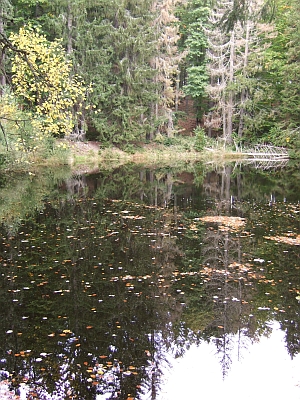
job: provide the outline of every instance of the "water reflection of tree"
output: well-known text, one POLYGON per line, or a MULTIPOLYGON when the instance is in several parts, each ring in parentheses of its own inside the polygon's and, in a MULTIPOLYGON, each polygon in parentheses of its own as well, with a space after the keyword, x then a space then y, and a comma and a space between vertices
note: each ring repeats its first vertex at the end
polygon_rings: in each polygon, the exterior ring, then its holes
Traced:
POLYGON ((218 355, 220 353, 223 376, 225 376, 231 364, 231 353, 234 346, 232 342, 233 338, 233 334, 239 333, 238 352, 240 354, 240 348, 246 344, 242 337, 247 335, 242 316, 246 313, 245 307, 249 302, 249 294, 245 288, 244 284, 247 279, 247 268, 243 263, 241 252, 241 244, 239 236, 236 232, 230 232, 229 228, 220 226, 216 229, 208 228, 203 245, 203 264, 205 265, 204 272, 207 277, 206 287, 213 299, 215 316, 213 321, 213 325, 207 329, 216 330, 217 334, 213 340, 216 344, 218 355))
POLYGON ((214 198, 216 202, 223 202, 229 201, 232 193, 233 182, 232 178, 232 174, 233 166, 229 164, 218 169, 217 170, 208 172, 204 181, 203 186, 205 192, 214 198))
POLYGON ((275 237, 282 237, 287 239, 295 237, 299 231, 299 204, 278 203, 265 208, 264 212, 257 212, 253 215, 253 219, 257 225, 263 226, 262 232, 256 235, 255 248, 256 254, 264 260, 265 274, 265 279, 260 283, 258 296, 263 300, 267 294, 270 307, 273 311, 273 318, 280 323, 280 327, 285 333, 285 339, 288 352, 292 358, 299 353, 300 347, 300 323, 299 304, 297 298, 299 291, 300 284, 299 271, 299 262, 300 254, 298 245, 281 242, 275 237))
MULTIPOLYGON (((256 282, 262 277, 262 273, 255 269, 249 259, 245 249, 249 250, 252 246, 252 239, 250 233, 246 231, 241 219, 229 216, 213 216, 213 211, 210 211, 211 215, 207 218, 208 222, 202 222, 200 218, 193 218, 186 236, 195 242, 193 246, 196 250, 192 251, 192 245, 187 255, 194 266, 191 272, 194 279, 192 294, 187 297, 188 307, 184 315, 185 320, 190 322, 189 315, 195 319, 197 314, 201 315, 198 326, 200 339, 204 339, 215 343, 224 376, 226 375, 231 364, 234 349, 238 358, 242 356, 242 350, 258 337, 262 333, 253 308, 253 301, 256 291, 256 282), (198 292, 198 301, 195 297, 195 286, 203 288, 198 292), (203 310, 207 310, 208 314, 204 315, 203 310)), ((194 323, 188 322, 193 330, 198 331, 194 323)))
POLYGON ((172 202, 174 206, 189 207, 191 202, 197 203, 201 197, 202 187, 198 185, 197 188, 193 185, 194 180, 203 179, 204 172, 203 165, 199 165, 193 166, 192 164, 177 167, 179 168, 161 168, 159 169, 143 168, 132 165, 128 165, 114 170, 103 171, 97 174, 85 175, 77 175, 68 179, 62 186, 67 193, 69 199, 87 196, 96 197, 99 199, 118 199, 141 202, 145 204, 161 207, 166 207, 172 202))
MULTIPOLYGON (((191 261, 202 266, 201 273, 205 283, 202 287, 201 297, 202 301, 198 301, 198 309, 192 308, 194 315, 200 314, 202 309, 211 310, 210 317, 206 319, 206 327, 200 326, 200 336, 216 343, 224 375, 228 369, 233 352, 233 346, 237 347, 237 357, 241 356, 241 349, 262 336, 269 336, 272 330, 268 321, 278 320, 282 328, 286 333, 286 345, 289 353, 292 357, 299 352, 299 322, 297 298, 299 291, 299 246, 284 244, 277 244, 275 235, 273 245, 266 239, 270 234, 283 235, 288 240, 289 236, 295 237, 298 230, 299 206, 278 203, 271 206, 266 205, 252 206, 250 215, 246 212, 248 219, 246 231, 235 231, 218 222, 218 214, 215 218, 215 223, 210 222, 205 231, 201 230, 203 223, 199 223, 199 218, 194 219, 190 226, 190 236, 199 239, 195 241, 194 247, 201 245, 201 252, 191 261)), ((188 258, 194 258, 191 250, 188 258)), ((194 301, 191 295, 186 301, 194 301)))
MULTIPOLYGON (((55 383, 62 379, 61 396, 74 395, 92 399, 98 389, 126 399, 129 393, 138 398, 141 389, 150 391, 154 399, 159 386, 159 371, 166 349, 176 347, 176 354, 181 356, 192 341, 215 340, 225 374, 232 356, 233 336, 239 334, 238 348, 268 330, 265 321, 274 317, 272 311, 264 311, 263 316, 258 316, 254 309, 265 304, 265 292, 269 290, 271 280, 280 281, 286 264, 294 265, 293 258, 298 260, 296 251, 287 253, 274 253, 281 264, 277 271, 260 272, 249 261, 249 254, 265 254, 264 259, 274 259, 263 239, 258 242, 249 236, 223 229, 212 223, 208 229, 202 222, 192 233, 193 237, 187 237, 180 212, 201 197, 201 189, 194 193, 189 186, 188 196, 182 186, 177 186, 178 175, 167 171, 138 173, 130 170, 107 171, 96 178, 87 176, 81 183, 71 181, 67 193, 60 193, 60 198, 41 208, 39 214, 22 225, 18 235, 3 239, 1 250, 3 273, 1 280, 1 340, 3 357, 8 361, 2 366, 14 372, 14 385, 29 376, 31 382, 43 381, 50 391, 55 389, 55 383), (184 310, 181 323, 176 323, 184 310), (62 377, 61 366, 66 368, 62 377), (116 201, 103 200, 109 197, 116 201)), ((287 278, 271 294, 273 303, 286 311, 276 316, 287 333, 287 345, 291 356, 299 350, 298 317, 294 310, 297 305, 295 288, 299 287, 298 277, 288 270, 287 278), (293 288, 289 287, 288 282, 293 282, 293 288)), ((234 181, 226 171, 218 179, 218 190, 222 191, 210 205, 217 213, 240 215, 239 210, 234 209, 230 201, 234 181)), ((251 217, 257 224, 256 234, 263 238, 265 227, 275 229, 266 219, 272 217, 275 207, 265 210, 251 206, 251 217)))
POLYGON ((1 249, 3 262, 9 263, 11 269, 2 276, 3 298, 2 314, 10 306, 10 315, 2 319, 2 355, 6 358, 5 368, 15 371, 14 386, 25 380, 32 384, 40 397, 43 389, 39 386, 38 381, 51 392, 58 391, 56 384, 60 383, 59 394, 62 398, 77 397, 89 399, 94 397, 97 391, 107 392, 121 399, 138 398, 141 390, 151 390, 153 399, 159 384, 159 368, 164 359, 164 353, 172 340, 170 322, 180 314, 182 308, 170 294, 170 276, 175 267, 175 258, 181 255, 175 239, 169 235, 174 225, 173 214, 162 209, 118 201, 101 203, 96 199, 87 200, 82 198, 78 201, 70 200, 46 206, 45 211, 21 226, 23 233, 2 242, 1 249), (11 354, 4 356, 8 348, 11 354), (18 302, 12 301, 12 294, 18 302))

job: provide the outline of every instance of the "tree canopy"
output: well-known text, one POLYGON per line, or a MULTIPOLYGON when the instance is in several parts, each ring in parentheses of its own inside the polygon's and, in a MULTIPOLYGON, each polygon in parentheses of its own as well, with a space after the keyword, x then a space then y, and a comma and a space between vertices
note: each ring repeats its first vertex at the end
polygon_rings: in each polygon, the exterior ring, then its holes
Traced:
POLYGON ((37 118, 34 123, 39 129, 41 133, 48 134, 55 136, 63 135, 67 135, 71 133, 75 122, 74 119, 80 115, 83 101, 85 100, 85 88, 81 79, 71 74, 72 70, 72 63, 65 56, 64 50, 59 40, 50 42, 36 28, 35 30, 30 27, 20 28, 19 33, 10 35, 10 41, 14 47, 14 53, 12 59, 12 65, 11 69, 12 75, 11 79, 15 94, 25 100, 27 106, 34 111, 37 118), (76 103, 77 107, 76 112, 73 111, 76 103))
POLYGON ((46 136, 97 139, 104 143, 127 143, 154 139, 157 134, 171 136, 176 133, 177 112, 180 102, 186 97, 193 101, 195 119, 208 136, 221 137, 229 144, 261 142, 288 146, 297 149, 299 128, 299 22, 297 18, 299 7, 297 0, 267 0, 263 2, 252 0, 213 1, 203 0, 154 0, 94 1, 0 0, 0 77, 1 91, 0 106, 1 142, 8 150, 31 125, 31 135, 46 136), (20 131, 20 121, 27 121, 27 127, 20 131))

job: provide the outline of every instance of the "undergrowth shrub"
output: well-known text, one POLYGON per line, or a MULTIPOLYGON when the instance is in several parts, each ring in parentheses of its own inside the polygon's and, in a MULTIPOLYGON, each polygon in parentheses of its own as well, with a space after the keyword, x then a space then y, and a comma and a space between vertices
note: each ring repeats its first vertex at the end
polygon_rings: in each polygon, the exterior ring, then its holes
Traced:
POLYGON ((203 128, 199 127, 196 127, 194 131, 195 137, 195 144, 194 146, 196 151, 203 151, 203 150, 206 145, 207 141, 207 137, 205 132, 203 128))

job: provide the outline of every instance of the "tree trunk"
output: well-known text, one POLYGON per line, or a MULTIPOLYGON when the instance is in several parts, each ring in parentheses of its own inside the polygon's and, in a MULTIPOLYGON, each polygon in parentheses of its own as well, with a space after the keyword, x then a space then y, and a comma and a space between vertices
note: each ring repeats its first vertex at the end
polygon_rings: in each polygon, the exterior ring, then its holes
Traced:
MULTIPOLYGON (((6 78, 4 70, 5 56, 5 51, 6 50, 2 49, 0 57, 0 92, 1 96, 3 93, 3 89, 6 84, 6 78)), ((3 18, 4 10, 2 6, 0 9, 0 34, 3 35, 4 33, 4 23, 3 18)))
POLYGON ((73 51, 73 39, 72 35, 73 25, 73 18, 72 7, 70 1, 68 1, 67 10, 67 54, 70 55, 73 51))
MULTIPOLYGON (((227 104, 226 103, 227 125, 226 134, 225 139, 227 144, 231 144, 232 142, 233 123, 234 103, 234 94, 232 89, 230 88, 229 90, 227 104)), ((230 43, 230 52, 229 69, 229 73, 228 82, 230 86, 233 83, 234 79, 234 74, 235 52, 235 34, 234 29, 231 34, 230 43)))
MULTIPOLYGON (((241 92, 240 105, 241 103, 240 110, 239 122, 238 131, 238 137, 241 138, 243 134, 244 126, 244 118, 246 113, 245 108, 245 103, 247 99, 248 95, 247 90, 246 88, 243 88, 241 92)), ((246 23, 246 29, 245 44, 244 57, 243 74, 244 79, 246 76, 246 69, 248 65, 250 34, 250 23, 249 18, 246 23)))

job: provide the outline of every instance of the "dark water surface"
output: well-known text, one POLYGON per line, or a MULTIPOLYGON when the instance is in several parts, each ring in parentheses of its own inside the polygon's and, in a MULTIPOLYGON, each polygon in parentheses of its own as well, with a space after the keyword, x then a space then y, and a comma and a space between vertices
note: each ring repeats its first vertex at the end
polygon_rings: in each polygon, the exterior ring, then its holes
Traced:
POLYGON ((200 399, 211 388, 210 399, 229 396, 243 376, 254 391, 259 378, 249 372, 260 371, 271 388, 282 387, 295 398, 300 398, 300 376, 294 373, 300 347, 300 243, 299 166, 287 165, 284 169, 268 165, 258 168, 233 164, 208 168, 200 164, 152 169, 129 165, 92 174, 72 176, 68 171, 47 171, 41 176, 4 176, 0 178, 0 215, 2 219, 0 251, 0 362, 3 378, 9 377, 11 387, 36 399, 200 399))

